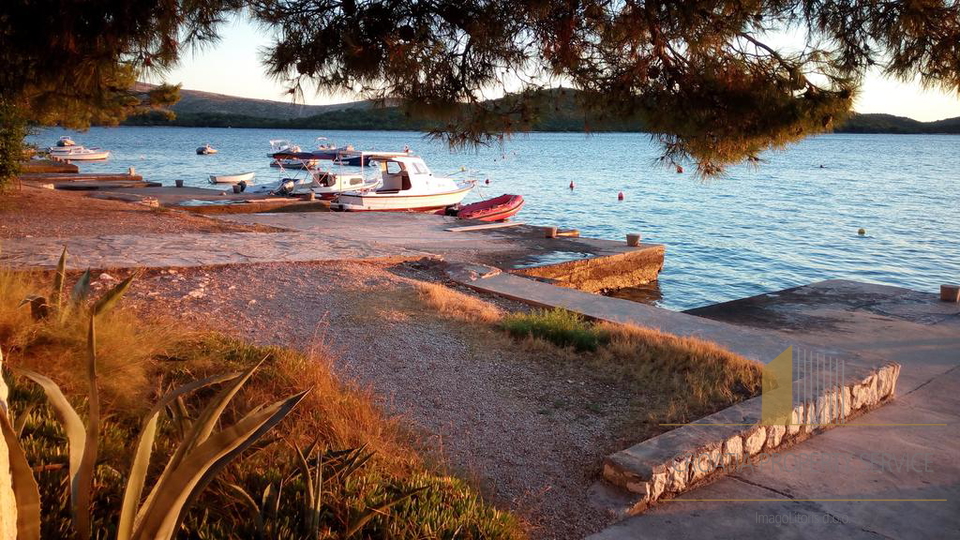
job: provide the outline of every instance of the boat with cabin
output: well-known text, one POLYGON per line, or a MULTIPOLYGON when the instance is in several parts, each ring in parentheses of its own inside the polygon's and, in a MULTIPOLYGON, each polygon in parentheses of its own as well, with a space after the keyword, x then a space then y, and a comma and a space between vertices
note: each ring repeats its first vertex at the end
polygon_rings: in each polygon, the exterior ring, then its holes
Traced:
POLYGON ((210 155, 215 154, 219 152, 208 143, 204 144, 196 149, 196 155, 210 155))
POLYGON ((381 183, 376 189, 347 191, 339 194, 331 205, 331 210, 350 211, 432 211, 459 204, 476 183, 472 180, 456 181, 452 178, 435 176, 422 159, 407 152, 361 152, 361 160, 365 162, 374 161, 378 165, 381 183))
POLYGON ((281 152, 273 155, 276 159, 295 164, 291 169, 307 171, 303 177, 282 178, 274 185, 265 186, 256 191, 281 192, 288 194, 300 194, 313 193, 321 199, 330 200, 335 198, 339 194, 346 191, 368 190, 378 188, 381 182, 380 178, 366 178, 362 172, 335 170, 333 166, 337 164, 337 154, 321 149, 313 152, 281 152), (310 167, 297 166, 297 162, 307 162, 316 164, 310 167), (323 162, 328 162, 331 166, 324 168, 323 162))
POLYGON ((55 146, 58 147, 63 147, 76 146, 76 144, 71 137, 67 136, 61 136, 58 140, 55 146))

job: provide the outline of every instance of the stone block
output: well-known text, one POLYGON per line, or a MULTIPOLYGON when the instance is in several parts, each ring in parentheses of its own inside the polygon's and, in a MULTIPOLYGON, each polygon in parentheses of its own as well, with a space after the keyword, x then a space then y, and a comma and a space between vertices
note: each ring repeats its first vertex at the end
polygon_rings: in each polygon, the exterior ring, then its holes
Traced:
POLYGON ((766 437, 766 429, 762 426, 757 426, 752 432, 743 438, 743 450, 746 455, 753 456, 757 454, 762 450, 766 437))
POLYGON ((713 473, 721 464, 721 455, 722 445, 718 443, 702 450, 693 456, 691 460, 691 470, 690 481, 695 482, 713 473))
POLYGON ((802 427, 801 425, 804 421, 804 407, 803 402, 795 406, 791 414, 790 424, 786 428, 786 434, 789 436, 793 436, 799 433, 802 427))
POLYGON ((725 468, 731 467, 736 468, 743 459, 743 439, 738 435, 726 439, 722 447, 723 459, 723 463, 725 468))
POLYGON ((665 491, 675 493, 679 493, 685 490, 687 485, 687 478, 690 473, 691 457, 686 457, 677 460, 668 465, 665 474, 666 479, 665 486, 665 491))
POLYGON ((786 432, 786 427, 782 425, 773 425, 767 426, 766 443, 766 449, 773 449, 779 446, 783 437, 786 432))

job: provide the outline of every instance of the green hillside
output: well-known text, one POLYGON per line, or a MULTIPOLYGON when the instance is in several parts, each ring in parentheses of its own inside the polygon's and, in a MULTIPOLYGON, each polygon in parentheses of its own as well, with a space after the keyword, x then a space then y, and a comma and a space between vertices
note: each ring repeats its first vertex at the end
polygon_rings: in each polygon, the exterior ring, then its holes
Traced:
MULTIPOLYGON (((439 124, 437 120, 414 119, 408 117, 396 107, 375 108, 371 102, 361 101, 343 104, 318 106, 299 105, 294 103, 242 98, 181 89, 181 100, 170 109, 177 115, 173 121, 158 113, 150 113, 129 118, 124 125, 163 125, 167 126, 343 130, 427 130, 439 124)), ((624 132, 643 131, 642 123, 639 119, 597 117, 586 112, 577 101, 577 91, 566 89, 551 89, 543 92, 538 107, 536 118, 529 127, 535 131, 570 132, 603 131, 624 132)), ((960 134, 960 117, 931 122, 922 122, 908 118, 884 114, 854 114, 848 121, 836 129, 837 133, 960 134)))

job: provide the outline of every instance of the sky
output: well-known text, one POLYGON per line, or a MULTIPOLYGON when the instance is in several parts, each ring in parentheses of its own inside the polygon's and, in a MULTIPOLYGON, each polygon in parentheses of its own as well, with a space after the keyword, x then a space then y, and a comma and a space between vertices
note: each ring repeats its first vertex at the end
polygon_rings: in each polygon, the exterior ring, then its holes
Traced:
MULTIPOLYGON (((281 84, 267 77, 260 61, 260 51, 271 43, 271 36, 246 21, 235 19, 221 27, 221 41, 202 50, 186 54, 178 67, 161 77, 151 77, 149 82, 181 83, 183 88, 244 97, 284 101, 290 100, 281 84)), ((929 121, 960 116, 960 94, 948 94, 938 90, 923 90, 918 83, 906 83, 883 77, 876 73, 869 73, 866 78, 860 95, 855 103, 855 111, 862 113, 884 113, 908 117, 923 121, 929 121)), ((357 100, 353 95, 317 95, 308 91, 304 97, 306 104, 325 104, 357 100)))

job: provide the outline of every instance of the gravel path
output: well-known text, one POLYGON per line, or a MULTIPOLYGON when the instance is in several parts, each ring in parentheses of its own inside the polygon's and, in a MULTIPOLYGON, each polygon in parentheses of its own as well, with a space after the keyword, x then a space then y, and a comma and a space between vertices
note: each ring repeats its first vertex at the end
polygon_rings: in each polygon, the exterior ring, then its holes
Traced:
POLYGON ((424 445, 452 469, 477 482, 493 501, 516 512, 530 523, 533 538, 579 538, 601 529, 607 520, 603 512, 590 506, 587 492, 597 475, 600 458, 619 443, 611 439, 617 412, 626 408, 615 396, 624 395, 583 367, 524 352, 498 331, 446 320, 424 312, 413 288, 417 279, 435 280, 438 273, 418 262, 392 267, 370 264, 277 263, 150 272, 143 277, 130 295, 144 310, 173 313, 187 326, 213 328, 266 344, 281 344, 307 349, 321 343, 334 354, 339 374, 374 389, 385 409, 422 428, 424 445))

